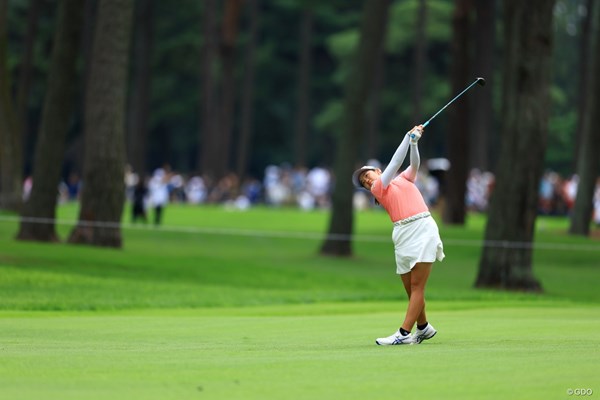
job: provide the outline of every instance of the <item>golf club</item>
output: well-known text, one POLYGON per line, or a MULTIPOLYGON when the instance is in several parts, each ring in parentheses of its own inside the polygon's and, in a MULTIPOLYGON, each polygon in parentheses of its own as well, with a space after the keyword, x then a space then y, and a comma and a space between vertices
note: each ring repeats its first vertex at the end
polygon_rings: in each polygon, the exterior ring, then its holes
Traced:
POLYGON ((423 127, 425 127, 439 114, 452 103, 456 100, 476 84, 478 84, 481 86, 485 86, 485 79, 481 77, 479 77, 461 92, 451 100, 443 107, 428 120, 423 124, 423 127))

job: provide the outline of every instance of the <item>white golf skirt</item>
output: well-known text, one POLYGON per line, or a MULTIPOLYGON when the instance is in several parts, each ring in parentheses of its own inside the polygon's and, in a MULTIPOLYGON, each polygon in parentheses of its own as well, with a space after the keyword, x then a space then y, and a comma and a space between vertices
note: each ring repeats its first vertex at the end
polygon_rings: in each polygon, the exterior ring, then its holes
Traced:
POLYGON ((399 222, 395 223, 392 235, 395 248, 395 257, 397 268, 397 274, 401 275, 410 272, 416 263, 423 262, 432 263, 436 261, 442 261, 445 256, 443 249, 443 244, 440 237, 438 227, 434 219, 430 215, 416 219, 407 223, 403 224, 399 222))

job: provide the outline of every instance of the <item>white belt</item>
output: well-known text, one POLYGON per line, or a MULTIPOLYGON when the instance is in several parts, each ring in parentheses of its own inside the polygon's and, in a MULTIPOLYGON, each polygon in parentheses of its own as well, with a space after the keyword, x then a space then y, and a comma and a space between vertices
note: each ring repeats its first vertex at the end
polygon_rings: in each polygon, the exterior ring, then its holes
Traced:
POLYGON ((426 211, 401 220, 399 221, 394 222, 393 225, 396 226, 405 225, 420 219, 428 217, 431 215, 430 212, 426 211))

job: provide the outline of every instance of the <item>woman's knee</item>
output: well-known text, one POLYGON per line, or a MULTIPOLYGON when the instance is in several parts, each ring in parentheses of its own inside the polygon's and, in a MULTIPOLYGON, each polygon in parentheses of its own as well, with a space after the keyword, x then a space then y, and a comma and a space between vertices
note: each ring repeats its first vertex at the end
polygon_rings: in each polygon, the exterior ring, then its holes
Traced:
POLYGON ((429 275, 431 267, 431 263, 420 263, 415 266, 411 272, 411 283, 410 281, 411 292, 418 291, 423 291, 427 282, 429 275))

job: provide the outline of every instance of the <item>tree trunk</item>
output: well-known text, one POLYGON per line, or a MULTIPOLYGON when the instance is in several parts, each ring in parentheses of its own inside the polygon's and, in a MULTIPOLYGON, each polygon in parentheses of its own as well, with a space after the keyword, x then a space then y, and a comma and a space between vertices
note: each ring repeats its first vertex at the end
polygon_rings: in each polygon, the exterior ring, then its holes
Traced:
POLYGON ((201 89, 200 111, 201 121, 199 155, 197 162, 198 169, 209 179, 214 179, 216 172, 215 166, 217 154, 216 149, 219 143, 218 130, 218 120, 215 116, 218 109, 218 103, 216 93, 216 76, 215 65, 217 58, 217 41, 216 18, 217 9, 215 0, 204 0, 203 5, 202 23, 203 29, 203 42, 201 52, 201 68, 200 73, 201 89))
POLYGON ((16 104, 18 125, 22 133, 24 154, 24 159, 26 163, 30 161, 26 158, 30 148, 33 148, 29 131, 28 105, 33 69, 33 53, 37 32, 39 16, 40 12, 41 0, 31 0, 29 6, 27 21, 27 30, 24 42, 24 52, 19 70, 19 78, 17 91, 16 104))
POLYGON ((332 208, 327 237, 321 248, 321 253, 325 255, 344 256, 350 256, 352 252, 350 236, 353 230, 353 215, 352 200, 354 191, 351 180, 351 176, 358 159, 358 151, 365 124, 365 106, 373 79, 374 65, 372 61, 380 50, 387 27, 389 0, 373 1, 365 0, 359 41, 356 57, 347 80, 344 106, 343 129, 339 136, 334 169, 336 181, 332 197, 332 208))
POLYGON ((240 137, 238 147, 237 166, 236 170, 240 181, 243 181, 247 171, 248 165, 248 157, 250 153, 250 142, 252 135, 254 110, 253 106, 254 98, 255 70, 255 57, 257 42, 260 7, 259 0, 248 0, 250 18, 249 37, 245 57, 244 78, 241 109, 241 122, 240 137))
POLYGON ((591 35, 590 31, 592 23, 592 16, 595 0, 587 0, 586 5, 587 13, 582 19, 580 49, 579 59, 578 98, 577 107, 578 117, 577 126, 574 137, 572 168, 577 171, 578 165, 578 159, 580 152, 581 137, 584 127, 584 117, 588 112, 587 104, 588 94, 588 83, 590 79, 590 57, 592 56, 590 46, 590 39, 591 35))
POLYGON ((19 212, 22 202, 22 139, 11 94, 10 76, 8 70, 7 47, 7 6, 8 0, 0 0, 0 209, 6 209, 19 212))
POLYGON ((427 61, 426 55, 427 45, 427 39, 426 35, 427 27, 427 4, 426 0, 419 0, 418 7, 416 28, 415 53, 412 78, 413 92, 412 100, 413 112, 413 124, 418 124, 422 123, 423 114, 422 109, 423 77, 425 73, 427 61))
MULTIPOLYGON (((447 176, 446 195, 446 201, 442 213, 444 223, 464 225, 466 214, 465 202, 466 184, 468 173, 468 157, 470 146, 468 131, 469 104, 468 99, 463 99, 452 104, 448 111, 449 116, 448 156, 451 166, 447 176)), ((472 6, 471 0, 455 0, 455 6, 453 18, 453 35, 451 45, 452 60, 451 75, 451 81, 452 93, 460 93, 470 80, 470 46, 469 23, 472 6)))
MULTIPOLYGON (((366 140, 366 160, 378 158, 380 141, 381 109, 381 96, 385 82, 386 66, 386 54, 383 43, 374 61, 375 64, 373 82, 369 99, 367 119, 366 140)), ((386 42, 384 37, 383 42, 386 42)))
POLYGON ((503 118, 502 135, 503 140, 496 179, 496 184, 490 203, 485 233, 485 241, 476 282, 477 287, 538 291, 542 288, 532 273, 532 243, 534 235, 534 226, 537 214, 539 182, 542 174, 547 138, 547 130, 550 101, 549 91, 552 44, 552 21, 553 1, 535 0, 524 2, 520 0, 504 0, 505 42, 502 111, 503 118))
POLYGON ((600 152, 600 115, 597 111, 600 107, 600 3, 592 2, 588 11, 590 18, 590 36, 588 42, 590 47, 588 53, 590 64, 585 87, 586 103, 590 110, 596 110, 592 112, 587 112, 580 116, 582 122, 582 129, 580 133, 579 154, 577 158, 577 172, 579 179, 577 195, 573 211, 569 232, 571 234, 588 236, 590 232, 590 224, 593 213, 593 201, 596 179, 600 170, 600 160, 598 156, 600 152))
POLYGON ((294 141, 294 161, 297 166, 308 166, 307 161, 307 140, 309 128, 310 112, 310 80, 312 65, 312 42, 314 17, 312 9, 306 8, 303 12, 300 21, 300 36, 297 92, 298 90, 298 102, 296 112, 296 119, 294 141))
POLYGON ((78 224, 72 231, 69 242, 121 248, 122 243, 120 225, 124 202, 125 137, 124 132, 125 95, 133 8, 133 2, 129 0, 103 0, 99 5, 92 55, 89 86, 87 93, 85 119, 85 148, 83 186, 81 197, 81 205, 78 224))
POLYGON ((77 129, 73 137, 67 137, 65 156, 65 165, 69 168, 68 172, 80 177, 83 171, 84 135, 83 120, 86 106, 87 92, 90 86, 89 82, 90 76, 92 52, 98 5, 98 0, 84 0, 84 19, 82 31, 82 36, 80 40, 80 52, 82 55, 82 66, 81 89, 77 96, 75 112, 77 116, 77 119, 81 119, 81 127, 77 129))
POLYGON ((224 7, 224 12, 222 30, 222 39, 220 48, 222 77, 221 86, 221 95, 219 131, 219 145, 217 149, 218 158, 216 162, 216 177, 220 178, 229 172, 230 167, 231 142, 235 108, 235 95, 236 91, 235 72, 235 52, 238 30, 239 17, 241 5, 241 0, 226 0, 224 7))
POLYGON ((146 171, 146 155, 151 87, 152 54, 153 42, 153 2, 149 0, 138 0, 136 4, 133 43, 133 71, 132 94, 130 100, 130 110, 129 129, 127 130, 128 144, 127 152, 128 156, 128 161, 134 170, 143 178, 146 171))
POLYGON ((66 135, 73 110, 77 79, 76 64, 79 52, 79 42, 83 20, 83 3, 79 0, 61 0, 59 7, 58 25, 55 33, 42 120, 36 146, 33 174, 33 186, 28 200, 24 206, 19 232, 17 238, 21 240, 58 241, 54 220, 56 213, 57 194, 65 148, 66 135))
POLYGON ((486 81, 486 90, 476 90, 470 96, 469 100, 473 106, 470 114, 472 123, 471 130, 471 139, 470 166, 485 171, 493 170, 490 161, 490 139, 495 137, 493 130, 493 106, 492 102, 494 73, 495 34, 496 24, 495 12, 496 0, 475 0, 476 19, 475 24, 475 75, 484 77, 486 81))

